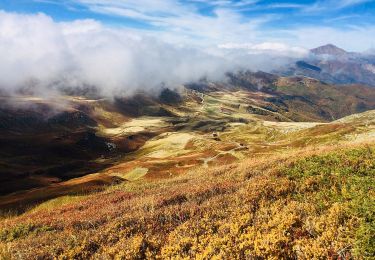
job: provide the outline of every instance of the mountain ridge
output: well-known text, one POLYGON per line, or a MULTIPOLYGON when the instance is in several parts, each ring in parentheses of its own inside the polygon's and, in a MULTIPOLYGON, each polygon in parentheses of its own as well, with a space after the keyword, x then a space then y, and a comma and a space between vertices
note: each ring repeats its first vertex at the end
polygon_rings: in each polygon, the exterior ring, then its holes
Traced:
POLYGON ((327 45, 323 45, 316 48, 311 49, 310 52, 316 55, 330 55, 338 57, 343 56, 348 54, 348 52, 332 44, 325 44, 327 45))
POLYGON ((364 84, 375 88, 375 56, 371 54, 351 52, 348 52, 332 44, 328 44, 310 50, 310 55, 284 67, 277 71, 275 71, 276 74, 284 76, 305 76, 315 78, 330 84, 339 84, 343 85, 348 84, 364 84))

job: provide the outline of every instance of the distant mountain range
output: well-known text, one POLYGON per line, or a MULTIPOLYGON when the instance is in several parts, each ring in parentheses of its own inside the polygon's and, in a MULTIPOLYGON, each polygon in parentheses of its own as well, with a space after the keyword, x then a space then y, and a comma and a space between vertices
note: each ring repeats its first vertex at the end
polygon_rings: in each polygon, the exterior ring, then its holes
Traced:
POLYGON ((364 53, 348 52, 332 44, 328 44, 310 50, 310 53, 307 58, 303 59, 287 66, 279 71, 274 73, 284 76, 305 76, 314 78, 328 83, 339 84, 363 84, 375 87, 375 54, 369 53, 364 53))

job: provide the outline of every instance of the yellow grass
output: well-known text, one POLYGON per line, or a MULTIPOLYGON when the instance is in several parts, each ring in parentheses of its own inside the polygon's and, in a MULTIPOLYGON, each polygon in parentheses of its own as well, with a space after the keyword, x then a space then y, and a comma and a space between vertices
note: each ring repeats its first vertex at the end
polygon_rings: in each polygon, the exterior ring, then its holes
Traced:
POLYGON ((145 156, 155 158, 166 158, 172 156, 182 155, 191 151, 184 149, 187 143, 195 137, 193 134, 187 133, 168 132, 157 136, 159 137, 147 141, 145 145, 141 148, 139 152, 142 153, 146 151, 152 151, 145 154, 145 156))
POLYGON ((112 187, 103 192, 90 196, 86 199, 59 206, 52 211, 29 212, 21 216, 8 219, 0 224, 1 247, 7 248, 4 254, 18 255, 23 258, 72 258, 76 259, 139 258, 161 258, 166 259, 189 258, 210 259, 214 258, 235 259, 255 258, 282 259, 298 258, 305 259, 322 259, 343 257, 364 259, 371 249, 364 244, 369 233, 362 214, 352 210, 352 205, 359 205, 352 189, 361 188, 347 182, 349 177, 341 178, 336 170, 327 175, 335 184, 328 183, 318 171, 312 175, 297 177, 293 174, 301 174, 298 167, 313 167, 317 161, 324 167, 334 167, 335 162, 340 167, 350 167, 350 174, 362 180, 355 169, 372 169, 374 160, 372 148, 375 143, 329 146, 319 146, 292 150, 284 154, 252 157, 239 164, 205 169, 200 168, 178 177, 152 182, 137 180, 112 187))
POLYGON ((131 171, 121 176, 128 180, 132 180, 130 181, 136 180, 142 177, 147 174, 148 170, 147 168, 137 167, 131 171))
POLYGON ((165 120, 164 118, 146 117, 139 117, 141 118, 136 118, 124 123, 120 126, 115 128, 102 128, 101 131, 102 134, 110 136, 123 135, 130 134, 138 132, 146 131, 150 131, 164 127, 168 126, 169 125, 165 120))

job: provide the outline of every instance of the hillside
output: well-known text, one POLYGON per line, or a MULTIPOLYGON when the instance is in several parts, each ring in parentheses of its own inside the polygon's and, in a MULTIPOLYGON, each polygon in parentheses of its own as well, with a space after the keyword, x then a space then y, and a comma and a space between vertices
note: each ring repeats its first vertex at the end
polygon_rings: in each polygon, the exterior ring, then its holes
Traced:
POLYGON ((201 83, 199 88, 189 85, 179 93, 165 89, 158 98, 140 93, 131 98, 119 98, 113 100, 66 96, 56 101, 65 105, 56 108, 47 100, 28 97, 8 98, 7 101, 19 106, 3 106, 0 110, 0 142, 2 146, 0 163, 1 181, 0 204, 3 210, 22 210, 33 205, 55 197, 72 194, 94 192, 110 184, 141 178, 152 180, 182 174, 197 166, 205 166, 237 162, 251 155, 271 153, 285 149, 292 142, 302 146, 311 139, 320 141, 321 136, 315 134, 300 136, 300 131, 314 131, 315 127, 332 133, 332 139, 343 138, 344 132, 353 133, 361 129, 354 124, 332 123, 326 127, 325 123, 344 116, 375 108, 375 89, 358 86, 338 87, 307 78, 279 78, 268 73, 245 73, 231 76, 232 83, 201 83))
POLYGON ((113 100, 65 96, 58 103, 65 106, 53 107, 49 100, 23 97, 6 98, 8 102, 20 102, 22 106, 3 106, 0 113, 2 193, 0 197, 1 216, 0 225, 0 257, 7 259, 11 256, 21 259, 109 259, 117 257, 128 259, 161 258, 303 258, 370 258, 373 253, 373 198, 375 150, 375 109, 375 89, 362 86, 339 87, 308 78, 294 77, 277 77, 271 74, 246 72, 231 76, 231 81, 222 83, 202 82, 186 86, 178 92, 165 89, 158 97, 140 93, 133 97, 113 100))
POLYGON ((155 181, 137 180, 109 187, 105 191, 85 196, 66 196, 46 202, 20 216, 4 218, 0 227, 1 255, 5 257, 11 255, 29 259, 46 258, 79 259, 116 257, 129 259, 186 257, 191 258, 246 258, 250 257, 273 258, 353 258, 370 259, 374 252, 373 236, 374 218, 374 177, 375 147, 373 142, 315 146, 300 149, 291 147, 279 154, 251 156, 240 163, 210 168, 194 168, 184 175, 155 181))

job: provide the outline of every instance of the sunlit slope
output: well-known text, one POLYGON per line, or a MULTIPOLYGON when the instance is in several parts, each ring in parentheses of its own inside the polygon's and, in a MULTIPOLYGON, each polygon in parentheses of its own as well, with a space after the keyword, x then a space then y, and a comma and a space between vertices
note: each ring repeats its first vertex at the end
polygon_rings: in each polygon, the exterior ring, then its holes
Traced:
POLYGON ((342 86, 330 85, 311 78, 295 77, 289 78, 279 78, 276 83, 276 90, 286 95, 285 98, 280 100, 285 101, 294 111, 295 109, 300 116, 304 116, 313 120, 319 120, 319 118, 324 118, 331 121, 354 113, 362 112, 367 110, 375 105, 375 94, 371 88, 358 85, 350 85, 342 86))
MULTIPOLYGON (((373 88, 362 85, 340 85, 328 84, 315 79, 301 76, 297 77, 278 77, 272 74, 261 72, 252 73, 254 72, 245 71, 230 75, 230 84, 223 86, 232 90, 238 88, 253 93, 262 93, 266 94, 252 110, 256 113, 263 115, 273 115, 274 120, 285 121, 285 117, 293 121, 331 121, 355 113, 363 112, 367 110, 375 109, 375 93, 373 88), (275 112, 282 115, 284 117, 275 117, 275 112)), ((217 88, 222 90, 222 85, 217 88)))
MULTIPOLYGON (((82 127, 71 136, 68 144, 65 133, 61 134, 61 128, 56 127, 52 138, 63 145, 60 150, 69 145, 94 154, 84 166, 97 165, 103 168, 92 168, 87 172, 72 169, 66 173, 79 175, 76 179, 69 181, 53 174, 55 170, 46 171, 53 176, 42 174, 28 175, 27 184, 30 178, 43 180, 35 190, 9 194, 1 197, 2 209, 11 209, 17 205, 21 210, 41 201, 63 195, 91 192, 102 188, 102 186, 121 181, 130 181, 141 178, 146 180, 166 178, 184 173, 198 166, 207 167, 213 165, 233 163, 257 154, 267 154, 282 153, 288 150, 309 145, 336 144, 340 142, 365 141, 374 136, 373 119, 373 112, 368 112, 330 123, 312 122, 293 122, 278 112, 269 112, 272 116, 258 112, 265 110, 262 106, 269 94, 261 92, 235 91, 213 91, 206 93, 188 90, 183 93, 184 101, 177 104, 149 103, 153 106, 157 105, 170 116, 153 115, 131 117, 122 113, 121 109, 104 100, 96 100, 74 99, 82 107, 83 105, 88 116, 96 125, 82 127), (87 173, 101 173, 92 176, 87 173), (254 107, 258 107, 259 111, 254 112, 254 107), (107 150, 103 154, 102 145, 107 150), (98 144, 98 150, 92 144, 98 144), (282 118, 285 122, 278 122, 282 118)), ((49 159, 65 164, 67 159, 62 160, 58 157, 49 159)), ((25 135, 15 135, 19 142, 24 142, 25 135)), ((14 157, 10 158, 12 163, 23 162, 26 157, 21 161, 14 157)), ((14 179, 13 183, 22 183, 22 179, 14 179)), ((44 138, 48 145, 52 142, 48 139, 44 138)))
POLYGON ((343 258, 370 259, 374 252, 373 236, 374 196, 373 191, 375 171, 374 143, 363 144, 328 146, 290 150, 282 154, 255 157, 236 164, 208 169, 198 168, 178 177, 149 182, 140 179, 114 186, 103 192, 85 197, 64 197, 41 205, 30 213, 4 220, 0 225, 1 256, 16 255, 23 258, 51 258, 55 257, 80 259, 97 258, 179 258, 249 258, 253 257, 270 258, 343 258))
MULTIPOLYGON (((115 101, 65 97, 75 105, 56 120, 40 121, 40 132, 21 134, 22 127, 1 129, 16 142, 23 143, 26 135, 31 139, 38 135, 43 142, 39 149, 55 140, 62 147, 72 147, 93 154, 88 162, 106 166, 73 178, 51 180, 46 174, 34 175, 46 181, 45 185, 1 196, 0 256, 18 255, 23 258, 51 258, 55 257, 80 259, 121 257, 138 258, 152 257, 173 258, 178 256, 193 257, 249 258, 253 257, 284 258, 364 258, 373 254, 372 233, 374 208, 373 203, 375 114, 374 110, 356 114, 332 121, 322 120, 299 122, 291 117, 290 111, 307 114, 306 110, 283 110, 277 102, 270 101, 277 94, 240 89, 201 91, 185 89, 177 103, 167 103, 148 97, 138 97, 137 101, 129 99, 115 101), (67 135, 69 124, 79 126, 67 135), (52 136, 41 138, 46 128, 52 136), (123 111, 129 107, 134 108, 129 115, 123 111), (271 104, 281 109, 269 108, 271 104), (104 154, 100 144, 107 149, 104 154)), ((4 157, 2 166, 20 163, 30 154, 19 157, 4 157)), ((15 122, 31 124, 27 113, 26 121, 15 122)), ((69 154, 71 160, 76 160, 73 154, 69 154)))

